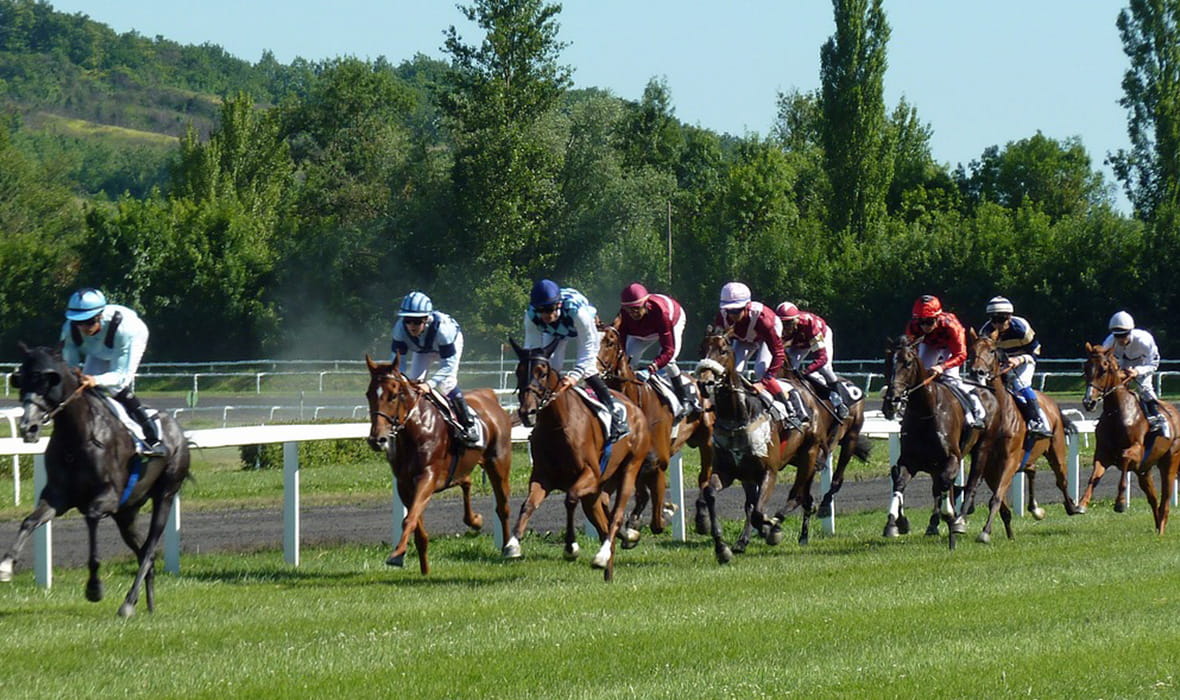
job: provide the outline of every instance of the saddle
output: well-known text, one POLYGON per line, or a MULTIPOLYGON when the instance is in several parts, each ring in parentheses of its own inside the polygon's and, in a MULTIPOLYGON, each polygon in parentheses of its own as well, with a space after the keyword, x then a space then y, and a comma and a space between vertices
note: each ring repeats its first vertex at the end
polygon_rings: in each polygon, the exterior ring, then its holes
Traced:
MULTIPOLYGON (((572 389, 593 412, 603 430, 604 440, 609 443, 610 430, 612 421, 612 412, 610 408, 599 401, 592 391, 580 385, 576 385, 572 389)), ((627 417, 625 404, 615 402, 620 408, 624 421, 627 417)))
POLYGON ((481 449, 486 446, 488 433, 487 426, 477 413, 468 404, 467 408, 468 418, 476 430, 478 438, 474 444, 460 444, 460 440, 463 430, 453 409, 450 401, 435 388, 432 388, 428 396, 431 401, 440 411, 451 433, 453 445, 458 449, 481 449))
MULTIPOLYGON (((104 392, 98 392, 102 397, 104 404, 113 415, 131 435, 137 455, 151 454, 151 450, 145 439, 142 426, 129 414, 124 406, 110 395, 104 392)), ((154 425, 158 436, 166 443, 164 430, 160 420, 160 412, 154 409, 144 408, 145 412, 154 425)))
POLYGON ((671 411, 674 416, 679 416, 684 407, 675 393, 669 378, 658 373, 650 374, 646 384, 653 388, 660 399, 671 411))

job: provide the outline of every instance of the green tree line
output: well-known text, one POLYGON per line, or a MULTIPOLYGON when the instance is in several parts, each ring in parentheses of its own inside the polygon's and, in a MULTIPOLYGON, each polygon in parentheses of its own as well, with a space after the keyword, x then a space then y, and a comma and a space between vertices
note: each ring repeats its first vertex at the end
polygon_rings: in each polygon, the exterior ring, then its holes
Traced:
POLYGON ((679 122, 668 85, 654 78, 635 102, 572 85, 572 68, 561 63, 560 5, 537 0, 475 0, 460 9, 483 35, 465 38, 453 26, 440 34, 447 61, 417 55, 398 64, 347 57, 279 65, 269 53, 252 65, 209 45, 194 47, 123 33, 33 0, 0 0, 0 264, 0 348, 55 339, 64 300, 77 285, 101 286, 113 300, 140 309, 153 329, 149 360, 268 356, 337 358, 386 351, 389 322, 403 293, 420 288, 462 323, 471 355, 494 355, 509 335, 518 336, 531 281, 544 276, 584 291, 606 320, 615 314, 619 289, 635 280, 680 299, 689 313, 685 358, 715 313, 718 290, 726 280, 743 280, 768 304, 790 300, 825 317, 836 331, 838 357, 876 357, 886 336, 900 332, 915 296, 933 292, 972 326, 981 323, 986 299, 1003 293, 1034 323, 1049 356, 1078 356, 1083 342, 1103 337, 1108 316, 1123 307, 1154 332, 1166 354, 1180 353, 1180 334, 1168 334, 1176 297, 1170 274, 1178 256, 1176 146, 1180 113, 1179 0, 1132 1, 1111 24, 1125 45, 1129 67, 1123 83, 1132 149, 1109 157, 1135 211, 1124 215, 1080 138, 1022 134, 953 169, 930 154, 932 128, 907 101, 886 106, 882 92, 890 31, 881 0, 832 0, 836 31, 818 50, 820 89, 782 93, 771 134, 727 135, 679 122), (165 146, 111 145, 46 130, 48 114, 177 136, 165 146), (88 94, 107 95, 97 109, 88 94))

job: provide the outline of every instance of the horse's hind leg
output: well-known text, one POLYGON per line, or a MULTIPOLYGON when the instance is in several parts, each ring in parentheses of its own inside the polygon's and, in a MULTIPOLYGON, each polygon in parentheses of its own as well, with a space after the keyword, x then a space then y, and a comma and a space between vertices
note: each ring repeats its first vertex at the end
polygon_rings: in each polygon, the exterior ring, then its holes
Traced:
MULTIPOLYGON (((1136 472, 1140 488, 1144 491, 1155 522, 1155 526, 1158 534, 1162 534, 1161 522, 1160 519, 1162 515, 1164 506, 1167 502, 1169 494, 1163 493, 1157 493, 1154 482, 1150 466, 1144 466, 1143 472, 1136 472)), ((1167 490, 1165 485, 1163 492, 1167 490)))
POLYGON ((711 445, 699 447, 701 467, 698 477, 698 483, 699 489, 695 507, 694 527, 697 534, 705 535, 711 533, 711 512, 705 499, 704 492, 710 480, 712 473, 713 450, 711 445))
POLYGON ((724 541, 721 523, 716 513, 716 493, 722 489, 720 479, 713 473, 709 483, 701 492, 707 513, 711 533, 714 543, 714 553, 719 564, 726 564, 732 561, 734 552, 724 541))
POLYGON ((57 509, 43 498, 30 515, 25 518, 21 525, 16 539, 11 547, 0 560, 0 582, 6 582, 11 581, 15 562, 19 557, 30 535, 36 528, 53 519, 57 513, 57 509))
POLYGON ((1088 480, 1086 488, 1078 506, 1084 510, 1089 504, 1092 498, 1094 491, 1100 482, 1107 468, 1107 466, 1096 455, 1093 463, 1092 472, 1088 480))
POLYGON ((892 538, 909 532, 909 523, 904 514, 904 491, 912 475, 908 468, 904 468, 899 464, 894 464, 891 469, 891 474, 893 485, 893 491, 888 512, 887 522, 883 531, 883 537, 892 538))
MULTIPOLYGON (((99 574, 100 563, 98 554, 97 529, 100 517, 88 514, 85 519, 88 532, 89 545, 88 564, 89 574, 85 590, 85 597, 92 602, 98 602, 102 600, 104 595, 103 586, 99 574)), ((140 552, 136 553, 142 556, 140 552)))
MULTIPOLYGON (((118 611, 118 615, 123 618, 133 616, 141 587, 144 587, 147 596, 149 613, 154 611, 154 561, 156 550, 163 533, 172 505, 173 492, 153 498, 153 506, 147 535, 139 551, 139 570, 125 599, 118 611)), ((122 533, 124 526, 133 527, 134 514, 130 518, 116 519, 122 533)), ((128 535, 124 534, 124 541, 127 541, 128 535)))
MULTIPOLYGON (((1034 519, 1039 521, 1044 519, 1046 515, 1045 509, 1038 504, 1035 494, 1035 484, 1036 470, 1031 468, 1025 468, 1023 472, 1027 486, 1027 499, 1026 510, 1034 519)), ((1066 498, 1066 510, 1069 512, 1071 504, 1067 495, 1066 498)))
POLYGON ((469 477, 460 482, 459 486, 462 494, 464 511, 463 522, 473 531, 477 532, 482 529, 483 521, 482 516, 473 510, 471 498, 471 481, 469 477))
POLYGON ((518 558, 522 556, 520 541, 523 536, 529 520, 536 509, 548 494, 548 490, 536 481, 531 481, 529 485, 529 491, 524 501, 521 505, 512 535, 505 545, 503 554, 507 558, 518 558))
MULTIPOLYGON (((506 546, 509 540, 509 512, 510 486, 509 478, 510 468, 510 457, 496 457, 490 462, 492 466, 484 470, 488 478, 494 495, 495 503, 495 510, 500 524, 502 551, 503 556, 509 555, 506 546)), ((510 450, 504 453, 510 455, 510 450)))

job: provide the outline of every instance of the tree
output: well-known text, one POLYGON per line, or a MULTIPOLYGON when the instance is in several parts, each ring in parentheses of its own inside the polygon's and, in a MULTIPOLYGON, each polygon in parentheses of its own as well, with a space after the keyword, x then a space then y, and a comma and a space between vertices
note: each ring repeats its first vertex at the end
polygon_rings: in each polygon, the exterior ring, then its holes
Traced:
POLYGON ((886 47, 890 34, 880 0, 833 0, 836 32, 821 48, 821 139, 824 149, 825 166, 831 185, 830 226, 836 233, 848 227, 855 236, 863 238, 884 218, 886 196, 892 176, 891 146, 888 140, 883 95, 883 79, 887 64, 886 47))
POLYGON ((1117 22, 1125 53, 1131 64, 1122 81, 1124 96, 1119 102, 1128 112, 1128 134, 1131 145, 1130 151, 1122 149, 1108 159, 1140 218, 1150 222, 1162 206, 1180 207, 1180 0, 1130 0, 1129 7, 1120 11, 1117 22))

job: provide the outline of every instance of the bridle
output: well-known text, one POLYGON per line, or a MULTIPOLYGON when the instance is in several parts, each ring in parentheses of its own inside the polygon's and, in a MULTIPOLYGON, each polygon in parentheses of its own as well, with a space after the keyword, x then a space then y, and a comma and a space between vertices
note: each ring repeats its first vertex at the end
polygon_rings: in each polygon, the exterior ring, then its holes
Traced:
POLYGON ((522 358, 522 363, 526 363, 529 380, 518 387, 519 412, 522 418, 534 416, 546 407, 557 395, 556 380, 559 376, 552 366, 548 358, 539 355, 522 358), (531 395, 535 400, 535 407, 525 410, 525 397, 531 395), (545 372, 540 376, 536 376, 533 370, 537 364, 542 364, 545 372))
MULTIPOLYGON (((909 396, 915 392, 929 385, 936 379, 937 375, 931 374, 923 380, 900 391, 895 389, 895 380, 897 376, 896 366, 897 362, 896 353, 903 351, 909 353, 917 343, 902 343, 888 350, 889 360, 887 368, 887 379, 886 390, 883 398, 886 405, 891 408, 894 414, 901 415, 905 413, 909 396)), ((907 365, 916 360, 916 355, 907 365)))
POLYGON ((396 438, 409 420, 423 397, 424 393, 413 389, 410 380, 399 372, 385 375, 382 387, 387 387, 389 382, 396 382, 398 387, 389 403, 398 406, 403 404, 404 397, 408 394, 412 394, 414 398, 408 409, 405 410, 400 419, 394 415, 397 411, 387 412, 375 409, 370 410, 370 418, 377 417, 384 418, 390 427, 386 434, 391 440, 396 438))
POLYGON ((603 330, 604 336, 609 335, 613 336, 614 349, 611 353, 611 362, 609 366, 599 359, 598 364, 600 374, 605 382, 615 380, 625 383, 641 385, 645 383, 635 378, 624 376, 622 369, 627 363, 627 356, 618 331, 612 326, 606 326, 603 330))
MULTIPOLYGON (((18 372, 13 375, 15 385, 22 387, 21 404, 31 404, 42 411, 42 415, 39 421, 40 425, 47 425, 64 409, 84 393, 86 386, 81 383, 64 399, 53 406, 49 405, 46 394, 24 389, 22 388, 28 381, 23 373, 18 372)), ((45 373, 38 371, 33 374, 40 375, 45 373)))
MULTIPOLYGON (((1083 399, 1083 406, 1090 410, 1099 402, 1123 387, 1129 381, 1130 377, 1121 379, 1102 390, 1095 386, 1091 378, 1087 375, 1085 393, 1083 399)), ((1097 365, 1098 372, 1095 378, 1115 373, 1106 366, 1106 359, 1100 354, 1092 354, 1086 366, 1090 367, 1097 365)))

